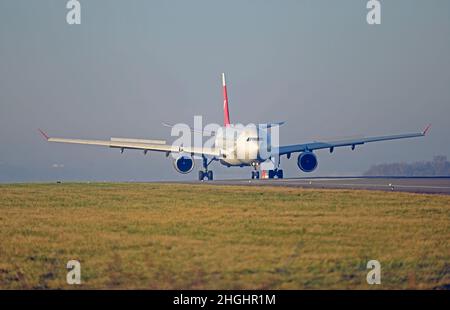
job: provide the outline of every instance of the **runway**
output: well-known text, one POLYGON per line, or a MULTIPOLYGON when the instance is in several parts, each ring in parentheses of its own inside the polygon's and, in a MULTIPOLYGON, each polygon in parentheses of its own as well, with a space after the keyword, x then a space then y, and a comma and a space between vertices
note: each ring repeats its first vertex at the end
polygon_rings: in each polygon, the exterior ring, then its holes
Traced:
POLYGON ((211 182, 204 182, 209 184, 226 185, 266 186, 281 186, 307 188, 326 189, 350 189, 391 191, 436 194, 443 194, 450 195, 450 177, 312 177, 310 178, 296 178, 274 179, 246 180, 242 179, 238 180, 215 180, 211 182))

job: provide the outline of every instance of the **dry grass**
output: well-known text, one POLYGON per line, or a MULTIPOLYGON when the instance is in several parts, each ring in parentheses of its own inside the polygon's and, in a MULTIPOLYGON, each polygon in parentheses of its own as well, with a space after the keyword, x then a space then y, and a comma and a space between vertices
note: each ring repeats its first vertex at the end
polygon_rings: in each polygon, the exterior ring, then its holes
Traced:
POLYGON ((0 288, 75 288, 65 283, 67 261, 74 258, 81 262, 83 284, 76 288, 245 289, 374 288, 366 284, 366 262, 371 259, 380 260, 382 267, 382 285, 375 288, 426 289, 444 286, 450 284, 450 196, 362 191, 332 190, 314 190, 286 188, 166 184, 96 184, 38 184, 0 185, 0 288))

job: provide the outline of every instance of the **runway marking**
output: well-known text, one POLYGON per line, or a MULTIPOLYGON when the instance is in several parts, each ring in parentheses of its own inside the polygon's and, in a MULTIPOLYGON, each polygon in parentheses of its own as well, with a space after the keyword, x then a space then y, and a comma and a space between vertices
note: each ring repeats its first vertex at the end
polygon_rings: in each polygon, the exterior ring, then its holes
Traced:
MULTIPOLYGON (((308 182, 304 181, 300 181, 293 179, 295 180, 286 180, 274 181, 280 184, 285 183, 289 181, 296 181, 300 185, 322 185, 345 186, 358 186, 381 187, 394 187, 417 188, 425 188, 446 189, 450 189, 450 186, 438 186, 416 185, 406 185, 388 184, 384 184, 362 183, 324 183, 316 181, 310 181, 308 182)), ((263 184, 267 181, 247 181, 241 180, 236 182, 245 183, 263 184)), ((267 182, 268 185, 278 184, 277 183, 271 182, 267 182)), ((229 182, 224 180, 217 181, 220 182, 229 182)))
MULTIPOLYGON (((276 179, 280 181, 280 182, 293 181, 301 181, 301 180, 310 182, 331 181, 338 181, 343 179, 337 178, 328 178, 317 180, 319 179, 299 179, 291 178, 289 179, 276 179)), ((361 178, 359 178, 344 178, 347 180, 357 180, 361 178)))
MULTIPOLYGON (((367 187, 390 188, 413 188, 434 189, 441 189, 450 190, 450 187, 446 186, 438 186, 416 185, 406 185, 386 184, 382 184, 360 183, 323 183, 315 181, 316 182, 310 181, 312 182, 299 182, 296 184, 301 185, 312 185, 310 186, 318 185, 334 187, 344 186, 345 187, 357 186, 358 187, 367 187)), ((276 185, 276 183, 268 183, 268 185, 276 185)), ((281 181, 280 184, 285 182, 286 181, 281 181)), ((290 180, 293 181, 299 181, 297 180, 290 180)))
POLYGON ((336 178, 332 177, 326 178, 316 178, 297 178, 275 179, 247 180, 220 180, 219 183, 233 185, 275 186, 295 187, 304 188, 331 189, 354 189, 391 191, 424 193, 437 194, 450 194, 450 178, 427 178, 423 180, 418 180, 421 178, 375 178, 371 180, 368 178, 354 177, 336 178), (341 183, 343 181, 346 183, 341 183))
MULTIPOLYGON (((379 187, 396 187, 415 188, 419 188, 440 189, 450 189, 450 187, 440 186, 436 186, 416 185, 400 185, 390 184, 392 185, 386 184, 372 184, 352 183, 339 183, 337 184, 329 184, 327 185, 342 186, 358 186, 379 187)), ((315 183, 303 183, 303 184, 308 185, 312 185, 314 184, 319 185, 322 183, 318 182, 313 182, 315 183)))

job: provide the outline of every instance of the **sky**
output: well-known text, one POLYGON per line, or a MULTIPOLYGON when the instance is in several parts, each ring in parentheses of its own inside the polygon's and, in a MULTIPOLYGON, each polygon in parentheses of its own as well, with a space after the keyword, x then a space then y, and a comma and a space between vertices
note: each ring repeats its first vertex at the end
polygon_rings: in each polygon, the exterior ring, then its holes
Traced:
MULTIPOLYGON (((365 135, 381 135, 420 131, 430 122, 432 127, 428 137, 416 139, 368 144, 352 150, 340 147, 331 154, 326 150, 317 151, 319 165, 313 176, 344 175, 359 175, 376 163, 430 160, 435 155, 450 155, 450 0, 419 1, 409 0, 381 1, 381 25, 367 25, 366 0, 282 0, 180 1, 165 0, 155 1, 81 0, 81 25, 66 24, 66 0, 1 0, 0 5, 0 182, 55 181, 136 181, 196 179, 200 162, 191 174, 181 176, 173 169, 172 160, 163 154, 116 150, 100 147, 46 143, 36 130, 40 127, 53 136, 100 139, 120 137, 175 140, 161 122, 193 124, 194 115, 202 115, 205 123, 221 123, 223 118, 221 84, 221 73, 226 72, 231 121, 238 123, 260 123, 272 121, 287 121, 280 131, 282 144, 311 142, 315 140, 365 135)), ((250 169, 228 168, 212 163, 216 178, 250 177, 250 169)), ((295 155, 290 160, 281 159, 286 177, 305 176, 297 167, 295 155)))

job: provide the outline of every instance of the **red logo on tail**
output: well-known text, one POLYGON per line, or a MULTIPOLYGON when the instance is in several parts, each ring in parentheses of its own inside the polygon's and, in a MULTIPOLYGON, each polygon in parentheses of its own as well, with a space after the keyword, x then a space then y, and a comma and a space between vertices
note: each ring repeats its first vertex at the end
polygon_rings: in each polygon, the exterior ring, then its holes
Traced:
POLYGON ((226 74, 222 73, 223 95, 224 101, 223 111, 224 109, 224 124, 225 126, 229 126, 230 124, 229 112, 228 103, 227 88, 226 86, 225 75, 226 74))

